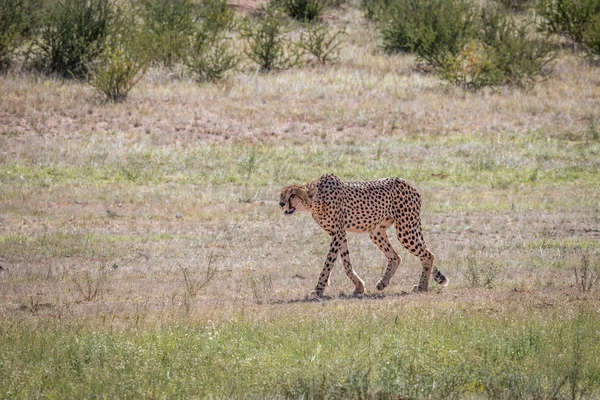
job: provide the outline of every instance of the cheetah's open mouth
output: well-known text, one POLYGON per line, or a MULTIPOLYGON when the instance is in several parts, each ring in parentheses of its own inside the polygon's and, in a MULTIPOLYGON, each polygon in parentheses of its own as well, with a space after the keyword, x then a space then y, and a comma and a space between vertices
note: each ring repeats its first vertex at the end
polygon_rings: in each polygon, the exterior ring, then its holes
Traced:
POLYGON ((286 210, 285 209, 284 214, 289 215, 293 214, 296 210, 296 209, 292 207, 293 208, 288 209, 290 210, 286 210))

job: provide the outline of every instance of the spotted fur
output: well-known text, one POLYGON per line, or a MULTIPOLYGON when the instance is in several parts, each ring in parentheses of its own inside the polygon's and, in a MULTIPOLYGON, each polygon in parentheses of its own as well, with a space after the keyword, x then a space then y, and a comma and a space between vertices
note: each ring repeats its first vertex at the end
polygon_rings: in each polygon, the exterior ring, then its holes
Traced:
POLYGON ((389 285, 390 280, 399 266, 401 259, 389 242, 387 231, 394 223, 400 243, 412 254, 419 258, 423 268, 419 283, 413 290, 424 292, 428 291, 430 277, 433 273, 434 280, 446 288, 449 282, 448 278, 433 265, 434 255, 427 249, 422 235, 420 215, 421 205, 421 196, 413 186, 399 178, 388 178, 367 182, 344 182, 334 175, 327 174, 305 185, 289 185, 282 190, 279 204, 286 215, 290 215, 297 211, 309 211, 314 219, 332 238, 326 261, 313 294, 320 297, 328 284, 333 265, 338 256, 341 255, 345 272, 355 286, 354 294, 364 294, 364 281, 355 273, 350 260, 346 232, 369 232, 371 239, 387 257, 387 267, 382 277, 376 284, 377 290, 382 290, 389 285))

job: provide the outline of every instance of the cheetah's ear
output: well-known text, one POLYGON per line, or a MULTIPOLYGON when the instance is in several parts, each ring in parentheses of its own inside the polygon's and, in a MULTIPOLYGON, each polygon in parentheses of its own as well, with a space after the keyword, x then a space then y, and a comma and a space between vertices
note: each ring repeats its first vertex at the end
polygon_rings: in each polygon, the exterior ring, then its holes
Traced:
POLYGON ((307 193, 309 198, 313 198, 317 191, 317 188, 315 187, 311 187, 313 188, 308 189, 307 193))

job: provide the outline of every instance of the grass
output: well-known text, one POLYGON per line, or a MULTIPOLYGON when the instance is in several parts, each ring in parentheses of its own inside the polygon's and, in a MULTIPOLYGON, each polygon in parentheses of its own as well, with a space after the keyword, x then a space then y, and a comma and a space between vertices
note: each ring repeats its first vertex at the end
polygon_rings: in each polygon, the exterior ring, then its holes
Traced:
POLYGON ((462 135, 384 138, 373 143, 285 145, 275 144, 153 144, 120 134, 106 137, 95 134, 71 142, 52 140, 30 141, 19 153, 2 159, 2 227, 0 239, 3 326, 0 368, 1 397, 80 397, 355 398, 481 398, 592 397, 598 392, 597 289, 579 294, 572 271, 582 254, 598 256, 598 144, 585 139, 559 138, 540 134, 488 136, 468 133, 462 135), (322 171, 333 171, 349 179, 371 179, 389 175, 401 175, 420 185, 425 203, 423 218, 426 239, 437 256, 438 266, 452 278, 452 289, 425 295, 407 295, 419 272, 418 261, 403 251, 404 263, 382 298, 372 297, 386 260, 365 235, 350 235, 350 246, 356 269, 367 283, 368 296, 361 300, 348 299, 352 284, 337 270, 327 291, 333 298, 321 303, 306 302, 329 241, 306 214, 285 219, 275 205, 281 184, 311 179, 322 171), (191 297, 185 282, 202 281, 209 266, 216 276, 191 297), (473 285, 473 272, 481 278, 473 285))
POLYGON ((574 272, 584 260, 598 264, 600 231, 600 142, 594 133, 600 107, 597 68, 562 49, 550 79, 527 91, 503 88, 496 92, 462 93, 417 67, 412 56, 384 56, 377 50, 376 35, 354 7, 331 10, 327 20, 348 33, 337 63, 270 74, 235 74, 220 85, 199 85, 176 69, 152 68, 123 104, 106 104, 86 85, 36 75, 11 73, 0 77, 0 290, 0 398, 514 398, 595 398, 599 395, 598 286, 580 292, 574 272), (306 301, 323 263, 330 238, 306 214, 284 217, 276 204, 281 186, 313 179, 328 171, 352 181, 401 175, 422 191, 424 236, 440 267, 451 279, 451 288, 421 295, 408 294, 419 275, 420 264, 391 238, 403 261, 390 286, 380 295, 374 287, 387 261, 366 235, 349 234, 350 253, 357 273, 366 281, 367 296, 350 299, 352 285, 336 264, 326 301, 306 301), (207 285, 201 285, 209 270, 216 272, 207 285), (199 283, 193 297, 187 284, 199 283))
POLYGON ((495 398, 569 397, 571 393, 587 395, 598 390, 598 352, 596 311, 575 310, 571 312, 525 308, 515 303, 503 310, 491 303, 484 302, 486 309, 472 312, 470 303, 445 299, 440 302, 424 295, 427 311, 420 306, 367 301, 337 301, 327 307, 313 303, 272 306, 269 312, 252 308, 230 315, 227 321, 199 320, 150 327, 136 320, 126 327, 114 327, 109 317, 90 325, 53 321, 15 321, 0 328, 3 336, 0 366, 4 395, 88 397, 199 397, 256 398, 284 397, 335 398, 446 398, 468 396, 495 398))
POLYGON ((241 184, 247 182, 255 185, 282 184, 289 181, 309 181, 324 171, 332 170, 345 179, 357 180, 399 175, 423 185, 465 187, 490 187, 518 185, 570 184, 574 183, 588 185, 598 180, 600 175, 600 142, 549 138, 544 132, 534 132, 526 135, 504 135, 468 134, 419 138, 381 138, 371 143, 327 144, 300 145, 292 147, 274 144, 244 145, 156 145, 126 137, 108 138, 99 143, 96 137, 91 140, 82 139, 70 146, 63 144, 32 143, 28 149, 29 153, 4 158, 0 171, 7 177, 7 183, 43 187, 73 185, 133 184, 142 185, 174 183, 178 184, 211 185, 241 184), (77 152, 75 160, 64 155, 77 152), (44 145, 39 152, 34 152, 35 147, 44 145), (123 142, 132 145, 119 148, 123 142), (302 164, 302 169, 294 168, 302 164))

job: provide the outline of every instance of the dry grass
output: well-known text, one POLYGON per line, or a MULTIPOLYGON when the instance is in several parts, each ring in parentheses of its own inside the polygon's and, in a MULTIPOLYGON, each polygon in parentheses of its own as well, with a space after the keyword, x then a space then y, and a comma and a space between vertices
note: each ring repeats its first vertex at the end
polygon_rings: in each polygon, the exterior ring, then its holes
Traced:
MULTIPOLYGON (((3 287, 0 312, 6 317, 18 317, 32 295, 50 305, 42 314, 95 318, 104 315, 128 319, 142 307, 145 313, 158 317, 182 310, 186 288, 180 271, 184 268, 197 279, 203 278, 210 262, 218 272, 214 280, 193 299, 192 312, 202 315, 208 305, 225 310, 256 303, 256 283, 272 282, 272 289, 263 302, 286 302, 304 299, 315 283, 328 245, 328 238, 307 215, 284 218, 274 200, 278 187, 215 187, 161 186, 120 188, 109 185, 100 189, 75 187, 66 194, 51 189, 23 191, 21 198, 4 202, 0 242, 3 287), (105 282, 101 297, 92 304, 84 303, 72 279, 90 271, 95 274, 103 268, 105 282)), ((468 257, 476 257, 481 264, 494 263, 500 267, 495 289, 484 295, 501 299, 516 289, 534 296, 550 297, 559 303, 575 292, 572 268, 581 251, 598 254, 598 199, 596 189, 579 189, 579 198, 589 198, 588 203, 570 204, 552 197, 570 197, 572 189, 527 189, 504 200, 505 190, 486 190, 485 197, 477 190, 450 189, 438 190, 430 188, 425 191, 426 204, 424 219, 426 240, 437 256, 438 266, 452 278, 452 289, 440 295, 451 301, 461 302, 472 296, 465 278, 468 257), (534 203, 538 196, 547 198, 545 203, 534 203), (498 211, 489 211, 498 204, 498 211)), ((351 235, 351 251, 357 270, 367 283, 367 292, 375 294, 374 284, 384 269, 385 259, 365 235, 351 235)), ((386 293, 393 302, 418 302, 419 296, 395 297, 413 287, 419 272, 418 261, 403 251, 404 262, 386 293)), ((334 296, 351 293, 352 285, 341 271, 335 270, 328 293, 334 296)), ((592 292, 588 300, 599 301, 598 292, 592 292)))
POLYGON ((375 55, 376 67, 370 70, 351 63, 328 67, 294 70, 266 76, 239 75, 223 86, 197 86, 187 81, 165 83, 143 82, 131 95, 131 99, 124 105, 100 104, 94 93, 78 84, 50 81, 39 83, 32 78, 15 76, 2 79, 0 90, 3 100, 0 120, 3 134, 31 132, 68 137, 86 132, 104 133, 124 132, 150 135, 155 142, 162 143, 167 136, 177 140, 246 141, 288 140, 302 142, 309 140, 348 141, 398 135, 428 133, 447 134, 461 132, 507 133, 536 131, 569 132, 580 135, 589 127, 591 118, 598 118, 600 81, 596 69, 568 55, 558 64, 552 80, 539 85, 529 93, 507 88, 495 93, 466 94, 447 87, 433 76, 423 75, 410 70, 413 61, 403 57, 381 60, 375 55))
POLYGON ((448 86, 433 75, 419 70, 411 56, 385 56, 378 50, 376 31, 360 19, 358 10, 351 9, 334 17, 333 22, 349 32, 339 62, 332 65, 290 70, 275 74, 263 75, 250 72, 236 75, 221 85, 197 85, 181 71, 154 70, 133 90, 127 103, 122 105, 102 104, 99 96, 81 84, 40 77, 13 75, 0 79, 0 134, 21 134, 29 132, 66 138, 91 133, 101 134, 117 132, 136 133, 151 137, 154 143, 197 140, 222 142, 273 141, 340 141, 369 140, 382 136, 474 132, 494 134, 540 131, 561 134, 581 135, 589 128, 591 119, 599 119, 600 99, 600 80, 596 68, 567 51, 562 51, 549 80, 538 85, 531 91, 507 88, 494 92, 466 93, 448 86))

